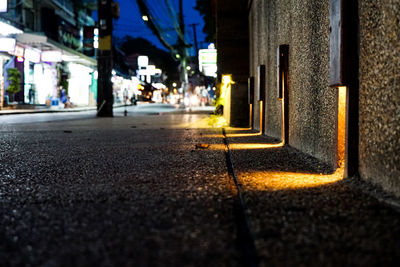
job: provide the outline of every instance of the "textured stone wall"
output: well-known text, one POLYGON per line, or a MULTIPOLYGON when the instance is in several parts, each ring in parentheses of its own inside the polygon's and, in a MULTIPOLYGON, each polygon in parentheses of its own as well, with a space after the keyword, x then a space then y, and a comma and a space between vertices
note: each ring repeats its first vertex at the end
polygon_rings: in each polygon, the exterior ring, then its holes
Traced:
POLYGON ((361 177, 374 183, 381 185, 384 189, 400 196, 400 2, 396 0, 364 0, 359 2, 360 32, 360 84, 359 129, 360 133, 359 142, 359 171, 361 177))
POLYGON ((337 103, 337 89, 329 87, 329 0, 254 0, 249 18, 250 24, 250 35, 252 39, 251 52, 251 75, 257 77, 257 65, 266 64, 266 76, 267 85, 266 98, 266 134, 277 138, 281 138, 282 114, 281 102, 277 99, 276 89, 277 85, 276 76, 276 51, 278 46, 282 44, 289 44, 289 50, 289 132, 290 139, 289 144, 330 164, 334 167, 336 163, 337 143, 336 115, 337 103))

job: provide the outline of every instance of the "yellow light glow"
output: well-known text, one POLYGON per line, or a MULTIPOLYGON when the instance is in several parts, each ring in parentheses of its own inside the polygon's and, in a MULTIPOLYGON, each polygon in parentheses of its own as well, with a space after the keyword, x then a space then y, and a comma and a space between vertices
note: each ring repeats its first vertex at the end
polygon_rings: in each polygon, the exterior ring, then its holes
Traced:
MULTIPOLYGON (((190 122, 181 124, 177 127, 180 128, 203 129, 210 128, 208 129, 215 128, 221 128, 227 126, 226 121, 223 117, 219 116, 211 116, 203 115, 201 116, 191 116, 190 118, 190 122)), ((222 135, 218 135, 217 137, 223 137, 222 135)), ((208 137, 205 135, 203 135, 203 137, 208 137)))
POLYGON ((147 15, 143 15, 142 17, 143 21, 148 21, 149 19, 147 15))
POLYGON ((245 131, 252 130, 252 128, 247 128, 233 127, 229 127, 225 128, 228 130, 241 131, 245 131))
POLYGON ((231 82, 232 82, 232 80, 231 75, 222 75, 222 82, 223 84, 227 84, 231 82))
POLYGON ((227 134, 226 136, 230 138, 241 137, 259 136, 261 135, 261 132, 256 132, 258 133, 241 133, 227 134))
POLYGON ((286 142, 285 137, 285 102, 286 100, 284 96, 285 95, 284 76, 284 72, 282 72, 282 98, 280 99, 281 101, 281 110, 282 114, 281 119, 282 117, 281 126, 281 139, 284 143, 286 142))
POLYGON ((260 135, 262 134, 263 116, 264 116, 263 111, 263 101, 260 100, 259 102, 260 110, 260 126, 259 124, 260 130, 260 135))
MULTIPOLYGON (((259 136, 262 134, 258 132, 259 133, 238 133, 226 134, 226 137, 231 138, 249 137, 254 136, 259 136)), ((207 135, 203 135, 204 137, 209 138, 222 138, 225 136, 221 134, 209 134, 207 135)))
POLYGON ((238 173, 242 184, 246 187, 247 190, 262 191, 290 190, 296 189, 316 187, 335 183, 343 179, 343 169, 337 169, 335 173, 326 175, 318 174, 303 173, 289 172, 269 171, 250 173, 238 173))
POLYGON ((339 89, 338 102, 338 143, 337 150, 338 148, 337 157, 337 164, 339 168, 344 166, 345 154, 345 145, 346 123, 346 101, 347 87, 343 86, 342 86, 337 89, 339 89))
MULTIPOLYGON (((267 149, 278 148, 283 146, 283 143, 274 144, 256 143, 233 143, 229 144, 229 149, 232 150, 248 150, 263 149, 267 149)), ((225 150, 226 146, 223 144, 211 144, 209 149, 214 150, 225 150)))
POLYGON ((232 75, 222 75, 222 79, 221 92, 221 97, 224 98, 225 98, 227 94, 229 89, 230 89, 232 83, 235 83, 232 80, 232 75))
POLYGON ((253 117, 253 113, 252 110, 253 104, 250 104, 249 107, 249 125, 252 126, 253 117))
POLYGON ((205 134, 207 135, 202 135, 203 137, 208 138, 224 138, 224 135, 222 134, 205 134))

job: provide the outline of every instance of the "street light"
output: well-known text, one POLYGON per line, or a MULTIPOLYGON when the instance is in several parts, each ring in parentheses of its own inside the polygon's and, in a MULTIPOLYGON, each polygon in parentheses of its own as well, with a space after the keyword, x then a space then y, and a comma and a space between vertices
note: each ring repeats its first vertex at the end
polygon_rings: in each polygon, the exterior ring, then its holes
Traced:
POLYGON ((143 15, 142 17, 143 21, 148 21, 149 19, 147 15, 143 15))

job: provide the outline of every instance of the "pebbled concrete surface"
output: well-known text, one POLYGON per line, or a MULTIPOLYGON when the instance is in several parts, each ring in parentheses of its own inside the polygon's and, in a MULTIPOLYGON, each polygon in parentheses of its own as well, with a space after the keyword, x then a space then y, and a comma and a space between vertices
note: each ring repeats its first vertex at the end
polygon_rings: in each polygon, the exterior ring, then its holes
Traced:
POLYGON ((400 197, 400 2, 395 0, 381 0, 373 1, 359 1, 360 29, 360 70, 359 78, 360 82, 359 95, 359 137, 360 173, 363 179, 378 185, 400 197))
POLYGON ((247 212, 260 260, 260 266, 397 266, 400 262, 400 212, 371 196, 372 191, 377 197, 385 195, 359 179, 353 178, 343 180, 340 171, 335 172, 327 165, 290 147, 276 147, 257 149, 243 149, 243 144, 254 144, 253 148, 262 145, 277 143, 274 139, 258 136, 228 137, 237 175, 247 207, 247 212))
POLYGON ((194 125, 206 115, 166 115, 105 118, 44 122, 29 124, 2 125, 0 129, 0 266, 236 266, 240 264, 240 256, 235 243, 235 227, 232 212, 232 192, 227 173, 223 151, 217 150, 213 151, 196 149, 194 145, 205 141, 222 143, 222 138, 202 138, 203 133, 221 131, 209 129, 196 129, 194 125))

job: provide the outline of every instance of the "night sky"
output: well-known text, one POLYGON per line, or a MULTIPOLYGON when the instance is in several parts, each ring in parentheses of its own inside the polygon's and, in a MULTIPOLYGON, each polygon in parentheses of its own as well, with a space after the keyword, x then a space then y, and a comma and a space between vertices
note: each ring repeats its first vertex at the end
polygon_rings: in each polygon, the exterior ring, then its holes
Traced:
MULTIPOLYGON (((163 45, 158 40, 151 31, 144 23, 141 18, 140 12, 136 2, 136 0, 118 0, 120 7, 120 18, 114 22, 114 35, 118 37, 124 37, 125 35, 129 35, 133 37, 141 37, 148 40, 160 48, 165 49, 163 45)), ((199 48, 206 47, 207 44, 203 43, 205 37, 202 31, 203 25, 203 20, 198 11, 194 9, 196 0, 183 0, 184 16, 185 25, 196 23, 200 23, 197 27, 197 37, 199 45, 199 48)), ((189 43, 193 44, 193 31, 192 27, 186 26, 186 37, 189 43)), ((188 53, 194 54, 194 49, 188 53)), ((155 4, 159 1, 156 0, 152 0, 155 4)))

